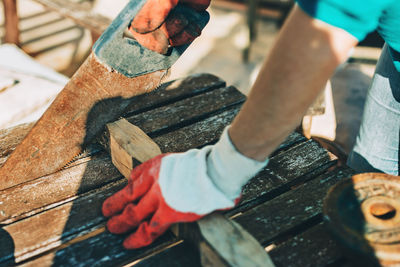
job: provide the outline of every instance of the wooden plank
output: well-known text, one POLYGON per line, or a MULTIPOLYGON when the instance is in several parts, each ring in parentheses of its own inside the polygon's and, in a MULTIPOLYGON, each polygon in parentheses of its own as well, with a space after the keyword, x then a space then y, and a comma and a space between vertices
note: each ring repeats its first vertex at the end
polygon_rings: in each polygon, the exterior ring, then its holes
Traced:
MULTIPOLYGON (((85 155, 65 170, 21 185, 4 190, 0 196, 0 223, 9 223, 42 211, 67 200, 78 193, 83 193, 120 178, 119 174, 115 170, 110 164, 106 155, 93 155, 92 158, 85 155), (36 194, 31 194, 31 188, 35 188, 36 194)), ((157 131, 157 127, 173 128, 174 123, 179 123, 172 120, 170 125, 163 115, 157 119, 158 114, 162 114, 173 110, 177 110, 181 113, 190 114, 188 120, 193 123, 193 117, 203 117, 202 112, 210 115, 215 113, 219 109, 223 110, 230 106, 232 103, 243 102, 243 95, 236 93, 234 88, 223 88, 218 90, 214 93, 204 94, 207 100, 211 100, 210 97, 225 97, 230 94, 229 101, 224 105, 222 101, 216 99, 216 104, 211 101, 204 102, 201 95, 195 96, 195 103, 191 106, 186 105, 186 109, 190 109, 192 112, 185 112, 179 108, 182 104, 178 101, 171 104, 163 108, 159 108, 155 119, 151 120, 155 126, 148 129, 151 131, 157 131)), ((7 130, 0 132, 0 147, 4 157, 8 155, 20 141, 33 124, 29 124, 7 130)), ((228 123, 226 118, 225 120, 216 124, 217 128, 211 127, 208 133, 210 139, 214 140, 219 137, 216 134, 222 131, 223 127, 222 123, 228 123), (213 129, 219 129, 213 134, 213 129)), ((207 82, 199 83, 203 86, 210 88, 224 84, 214 77, 216 76, 205 75, 207 82)), ((189 85, 204 76, 197 76, 192 79, 185 79, 180 82, 186 84, 185 89, 175 88, 183 92, 188 92, 189 85)), ((186 146, 181 143, 176 147, 163 146, 166 151, 174 151, 174 149, 185 150, 192 147, 189 141, 186 146)), ((158 95, 165 99, 172 100, 167 96, 171 93, 176 100, 175 92, 170 88, 165 92, 160 90, 158 95)), ((218 120, 226 114, 222 114, 215 118, 211 118, 207 121, 212 124, 214 120, 218 120)), ((184 116, 180 118, 183 120, 178 122, 186 124, 184 116)), ((235 113, 239 107, 236 105, 235 113)), ((189 131, 191 130, 193 126, 189 126, 189 131)), ((152 100, 157 95, 152 95, 152 100)), ((193 129, 197 130, 196 124, 193 129)), ((141 122, 146 123, 146 119, 141 122)))
POLYGON ((114 165, 124 177, 129 178, 134 167, 134 163, 137 162, 142 163, 162 153, 157 145, 138 127, 131 124, 125 119, 121 119, 115 122, 107 124, 106 129, 109 143, 104 146, 110 150, 112 162, 114 165))
MULTIPOLYGON (((132 101, 125 117, 131 117, 136 114, 155 108, 167 105, 181 100, 208 92, 218 88, 222 88, 225 86, 225 82, 216 76, 209 74, 197 74, 191 76, 162 84, 159 89, 147 94, 135 97, 132 101)), ((5 161, 5 157, 9 155, 22 140, 30 129, 33 127, 33 123, 19 126, 4 130, 0 130, 0 164, 5 161)), ((135 124, 142 128, 146 127, 140 123, 135 124)), ((156 123, 154 119, 152 123, 156 123)), ((212 112, 212 109, 207 112, 212 112)))
POLYGON ((3 0, 4 15, 5 25, 5 31, 4 42, 7 43, 12 43, 18 45, 19 45, 19 20, 17 10, 17 5, 16 0, 3 0))
MULTIPOLYGON (((50 208, 58 203, 66 201, 79 193, 84 193, 95 188, 120 178, 119 174, 112 165, 107 155, 102 154, 80 159, 68 168, 59 172, 10 188, 1 191, 0 198, 0 223, 9 223, 22 218, 50 208), (36 193, 32 195, 32 187, 36 193)), ((172 142, 163 136, 158 137, 154 139, 157 144, 161 145, 163 152, 180 151, 185 151, 191 148, 216 140, 219 136, 225 126, 229 124, 240 107, 237 105, 221 113, 199 122, 193 124, 167 134, 169 136, 181 136, 188 132, 193 134, 197 133, 202 138, 193 139, 188 139, 183 142, 172 142), (207 131, 201 129, 207 127, 207 131)))
POLYGON ((131 117, 126 117, 129 122, 134 125, 139 125, 142 130, 152 136, 166 130, 170 127, 178 128, 183 126, 206 118, 229 107, 243 103, 245 100, 245 96, 239 92, 235 87, 223 87, 195 96, 158 108, 147 111, 131 117))
POLYGON ((304 232, 291 238, 288 240, 277 246, 269 252, 274 262, 279 266, 296 266, 303 267, 326 266, 332 263, 332 265, 342 259, 343 255, 340 248, 334 240, 333 240, 328 232, 327 227, 322 223, 320 223, 308 229, 304 232))
MULTIPOLYGON (((228 212, 229 215, 233 215, 238 212, 242 212, 250 207, 273 198, 278 195, 290 190, 294 186, 302 183, 324 172, 336 163, 336 157, 321 147, 315 141, 309 140, 306 142, 302 142, 292 146, 291 148, 277 154, 271 158, 267 167, 258 174, 244 187, 241 200, 238 206, 233 210, 228 212)), ((290 137, 287 142, 290 142, 290 137)))
MULTIPOLYGON (((46 177, 50 185, 45 183, 46 179, 42 178, 35 180, 35 184, 28 183, 21 187, 15 187, 2 191, 1 197, 4 197, 0 206, 0 210, 6 210, 13 214, 22 213, 18 219, 24 217, 23 211, 30 215, 36 211, 31 211, 33 205, 37 205, 37 210, 42 211, 46 209, 51 209, 14 223, 4 227, 9 227, 7 231, 19 245, 15 251, 16 259, 24 259, 27 257, 24 251, 29 251, 29 256, 33 256, 46 250, 59 245, 64 240, 69 240, 78 237, 80 232, 84 231, 100 222, 98 214, 87 213, 81 207, 86 206, 98 211, 104 199, 98 199, 98 195, 102 195, 99 191, 89 192, 90 197, 75 199, 73 196, 77 193, 83 193, 105 183, 121 178, 120 174, 115 172, 115 168, 110 166, 111 161, 102 154, 94 159, 87 161, 86 166, 82 163, 65 170, 65 171, 78 173, 76 180, 82 177, 82 181, 76 184, 81 186, 71 185, 71 176, 64 176, 65 172, 46 177), (60 193, 63 197, 62 201, 55 202, 45 207, 41 207, 42 202, 48 201, 52 202, 58 195, 49 193, 53 186, 59 185, 60 193), (30 229, 29 225, 38 225, 35 229, 37 234, 26 232, 27 235, 35 239, 36 245, 30 244, 22 240, 26 239, 22 233, 26 229, 30 229), (50 232, 48 224, 31 223, 32 220, 36 221, 40 219, 41 222, 51 222, 56 215, 59 224, 54 224, 50 232), (85 224, 79 219, 79 215, 71 219, 73 211, 86 213, 80 216, 85 219, 85 224), (32 194, 32 187, 40 194, 32 194), (68 224, 68 231, 64 231, 64 224, 68 224), (58 205, 62 205, 56 208, 57 212, 53 213, 54 208, 51 208, 58 205), (67 194, 72 195, 70 199, 65 199, 67 194), (27 210, 23 207, 27 205, 32 205, 27 210), (39 234, 42 232, 49 232, 49 235, 39 234), (68 202, 64 204, 63 203, 74 199, 73 203, 68 202), (6 190, 21 190, 18 192, 6 190), (39 202, 36 198, 42 198, 39 202), (56 183, 58 185, 51 185, 52 183, 56 183), (86 172, 88 171, 93 172, 92 174, 86 172), (61 179, 59 184, 57 179, 61 179), (45 185, 42 189, 39 187, 45 185), (69 186, 65 185, 66 181, 69 186), (44 246, 43 250, 40 246, 44 246), (86 204, 79 204, 82 202, 86 204)), ((216 133, 220 133, 229 121, 221 120, 221 113, 208 120, 208 135, 203 134, 204 139, 214 140, 219 137, 216 133)), ((173 146, 167 144, 163 146, 166 151, 174 151, 174 149, 187 150, 193 147, 192 142, 180 142, 179 145, 174 144, 173 146)), ((198 129, 198 125, 204 122, 200 122, 186 128, 187 132, 193 129, 198 129)), ((160 136, 154 140, 158 143, 162 143, 160 136)), ((227 110, 226 113, 232 113, 232 110, 227 110)), ((101 254, 105 255, 104 250, 101 254)), ((183 131, 181 129, 176 132, 183 131)))
POLYGON ((247 211, 234 219, 240 224, 261 243, 265 245, 272 241, 278 237, 287 234, 295 228, 321 214, 322 208, 322 202, 328 189, 340 180, 351 175, 353 171, 346 167, 342 167, 330 172, 326 173, 300 186, 273 199, 255 207, 247 211))
MULTIPOLYGON (((176 139, 177 144, 172 143, 163 145, 166 151, 174 151, 174 149, 184 151, 194 146, 201 146, 207 143, 211 143, 217 140, 221 131, 230 121, 239 108, 238 105, 222 113, 216 115, 209 119, 207 123, 199 122, 174 131, 175 132, 177 136, 184 136, 185 132, 190 135, 183 141, 176 139), (202 141, 197 140, 199 134, 196 134, 196 131, 206 132, 206 134, 202 134, 202 141), (190 139, 195 140, 190 143, 190 139)), ((48 236, 45 236, 43 241, 38 240, 38 243, 43 245, 43 249, 42 252, 50 248, 57 247, 60 243, 69 241, 79 237, 79 232, 83 232, 90 231, 94 229, 98 229, 104 222, 100 222, 98 216, 94 212, 85 217, 85 225, 83 225, 77 219, 69 220, 69 210, 71 208, 70 203, 63 204, 63 202, 72 200, 74 198, 68 198, 49 207, 50 208, 60 204, 64 209, 61 213, 61 208, 58 215, 61 214, 64 219, 65 224, 68 225, 68 231, 64 232, 62 226, 61 219, 58 228, 59 233, 62 233, 62 237, 53 234, 51 241, 48 244, 46 240, 50 240, 48 236)), ((100 234, 86 240, 64 248, 60 247, 50 254, 56 253, 59 255, 64 255, 60 258, 70 259, 69 264, 73 264, 76 259, 80 257, 86 258, 89 262, 93 262, 90 254, 84 254, 84 248, 93 244, 94 240, 103 240, 99 236, 105 237, 104 238, 104 242, 109 242, 109 236, 104 234, 100 234), (73 251, 75 248, 80 250, 73 251)), ((123 253, 123 249, 120 245, 121 239, 116 237, 112 237, 118 240, 111 244, 119 245, 117 254, 124 255, 120 257, 117 255, 116 258, 111 257, 109 262, 108 259, 107 245, 102 243, 97 246, 94 250, 96 253, 97 260, 111 264, 115 261, 119 263, 132 258, 123 253)), ((73 204, 72 209, 81 205, 85 205, 89 207, 99 207, 103 200, 94 201, 95 195, 98 193, 90 192, 82 198, 75 199, 73 204), (86 204, 76 204, 81 202, 86 204)), ((100 170, 99 177, 100 184, 90 185, 94 187, 86 189, 83 187, 78 188, 79 193, 87 192, 84 190, 91 190, 99 186, 104 182, 102 176, 101 170, 104 170, 104 163, 96 162, 102 159, 107 160, 103 153, 95 156, 90 162, 93 162, 92 167, 100 170)), ((32 249, 38 249, 36 248, 24 248, 18 247, 20 253, 19 260, 32 256, 32 249), (29 253, 24 252, 22 251, 28 251, 29 253)), ((42 220, 51 222, 52 218, 57 215, 50 213, 51 209, 40 214, 40 216, 45 216, 49 214, 47 219, 41 218, 42 220)), ((81 170, 86 170, 83 166, 88 159, 82 159, 82 161, 70 168, 69 168, 71 172, 73 168, 81 168, 81 170)), ((28 225, 30 220, 39 215, 37 215, 19 222, 18 222, 19 229, 25 229, 23 222, 28 225)), ((162 135, 155 138, 157 143, 162 144, 169 139, 162 135)), ((111 174, 108 181, 121 178, 119 174, 111 174)), ((17 233, 17 228, 9 228, 14 230, 9 232, 9 236, 13 237, 13 233, 17 233)), ((294 137, 290 142, 297 143, 302 138, 294 137)), ((288 147, 284 145, 282 149, 282 153, 288 151, 288 147)), ((23 206, 26 204, 21 202, 19 205, 15 205, 14 207, 23 206)), ((44 258, 49 259, 49 253, 39 259, 44 258)), ((76 195, 76 189, 75 187, 73 194, 76 195)), ((18 223, 14 223, 8 226, 10 227, 18 223)), ((312 170, 312 165, 308 167, 312 170)), ((79 214, 79 209, 77 209, 77 214, 79 214)), ((170 133, 173 137, 175 134, 170 133)), ((93 252, 91 249, 88 253, 93 252)), ((287 160, 295 160, 290 158, 287 160)), ((281 181, 281 178, 276 179, 281 181)), ((57 231, 53 231, 55 234, 57 231)), ((300 174, 300 176, 305 174, 300 174)), ((275 154, 279 155, 280 153, 275 154)))
POLYGON ((162 84, 158 89, 148 94, 138 96, 131 102, 130 107, 126 111, 126 118, 132 115, 140 113, 190 97, 197 95, 219 88, 225 87, 226 85, 225 81, 211 74, 203 73, 199 74, 195 74, 187 77, 162 84))
POLYGON ((1 163, 5 161, 5 159, 15 148, 22 140, 30 129, 33 127, 33 123, 26 123, 28 124, 24 124, 10 128, 6 129, 0 130, 0 165, 1 167, 1 163))
POLYGON ((87 1, 79 2, 75 1, 55 0, 33 0, 38 3, 39 3, 48 9, 56 12, 65 17, 72 19, 74 22, 83 27, 100 36, 112 21, 110 19, 95 13, 91 12, 92 6, 92 1, 87 1))

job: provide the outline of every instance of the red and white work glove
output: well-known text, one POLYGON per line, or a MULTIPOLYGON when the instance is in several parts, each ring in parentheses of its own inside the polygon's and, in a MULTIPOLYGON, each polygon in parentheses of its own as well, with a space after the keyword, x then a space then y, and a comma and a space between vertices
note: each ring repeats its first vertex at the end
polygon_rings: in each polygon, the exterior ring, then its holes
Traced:
POLYGON ((183 12, 179 12, 174 8, 179 4, 194 9, 200 15, 209 19, 209 14, 205 11, 210 4, 210 0, 148 0, 133 20, 130 27, 130 31, 138 42, 145 47, 156 52, 163 54, 167 53, 170 46, 178 46, 190 43, 201 34, 202 27, 199 21, 197 21, 195 17, 189 16, 183 12))
POLYGON ((120 234, 133 231, 125 240, 123 244, 125 248, 130 249, 139 248, 148 245, 167 230, 172 224, 180 222, 192 222, 216 210, 232 208, 240 196, 243 185, 268 163, 268 160, 261 162, 246 157, 238 152, 231 142, 226 128, 218 142, 214 145, 205 147, 201 149, 193 149, 184 153, 162 154, 142 164, 133 170, 127 186, 107 199, 103 204, 102 211, 105 217, 111 217, 106 226, 111 233, 120 234))

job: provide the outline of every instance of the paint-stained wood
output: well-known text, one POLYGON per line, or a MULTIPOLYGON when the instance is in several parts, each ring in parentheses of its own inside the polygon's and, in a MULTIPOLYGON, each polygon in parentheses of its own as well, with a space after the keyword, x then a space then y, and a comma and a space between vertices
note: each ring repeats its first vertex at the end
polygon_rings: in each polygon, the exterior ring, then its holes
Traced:
POLYGON ((240 224, 262 244, 266 244, 281 236, 289 233, 294 228, 298 227, 317 216, 321 216, 323 199, 330 187, 342 179, 350 176, 352 172, 347 168, 338 168, 337 170, 323 174, 308 182, 299 186, 292 190, 280 195, 273 199, 257 206, 237 216, 234 220, 240 224))

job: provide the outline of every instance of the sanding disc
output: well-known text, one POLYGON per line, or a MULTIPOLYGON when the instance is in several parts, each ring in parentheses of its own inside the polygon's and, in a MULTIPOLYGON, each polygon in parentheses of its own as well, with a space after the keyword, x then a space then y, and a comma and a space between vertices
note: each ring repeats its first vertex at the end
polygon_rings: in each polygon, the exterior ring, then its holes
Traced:
POLYGON ((357 257, 361 256, 369 261, 371 265, 394 266, 400 266, 400 177, 386 174, 376 173, 366 173, 352 176, 350 179, 343 180, 330 189, 324 201, 324 217, 327 222, 330 229, 333 234, 350 254, 357 257))

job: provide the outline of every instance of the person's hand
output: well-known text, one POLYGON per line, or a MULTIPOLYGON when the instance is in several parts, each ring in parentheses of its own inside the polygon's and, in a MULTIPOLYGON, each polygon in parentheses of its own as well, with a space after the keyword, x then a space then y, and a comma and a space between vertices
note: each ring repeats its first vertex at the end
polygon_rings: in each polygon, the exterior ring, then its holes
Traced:
POLYGON ((207 22, 209 18, 209 14, 205 11, 210 4, 210 0, 148 0, 133 20, 130 27, 130 31, 134 37, 140 44, 149 49, 162 54, 166 54, 170 46, 178 46, 190 43, 199 36, 204 25, 200 25, 199 16, 206 17, 207 22), (176 9, 176 5, 183 5, 196 11, 198 16, 187 15, 184 11, 176 9))
POLYGON ((239 153, 232 144, 226 129, 216 145, 190 150, 184 153, 163 154, 147 161, 133 170, 127 186, 107 199, 103 204, 102 211, 105 217, 111 217, 106 226, 111 233, 119 234, 133 231, 125 240, 123 244, 125 248, 130 249, 139 248, 148 245, 167 230, 172 224, 180 222, 191 222, 199 219, 215 210, 228 209, 234 206, 240 195, 242 186, 260 170, 268 162, 259 162, 246 157, 239 153))

